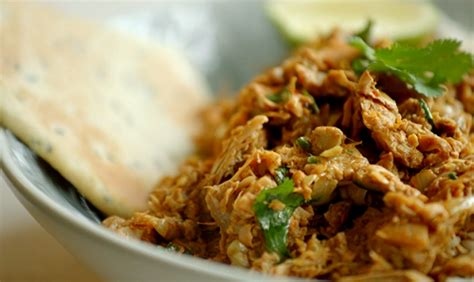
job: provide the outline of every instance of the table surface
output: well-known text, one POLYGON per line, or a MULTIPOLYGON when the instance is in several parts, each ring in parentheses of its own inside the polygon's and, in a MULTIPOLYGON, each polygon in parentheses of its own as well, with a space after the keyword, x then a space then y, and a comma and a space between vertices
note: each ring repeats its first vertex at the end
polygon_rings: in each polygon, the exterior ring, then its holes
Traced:
POLYGON ((1 172, 0 174, 0 281, 4 282, 11 281, 84 281, 91 282, 100 281, 97 275, 84 267, 35 221, 23 207, 13 194, 7 185, 1 172))

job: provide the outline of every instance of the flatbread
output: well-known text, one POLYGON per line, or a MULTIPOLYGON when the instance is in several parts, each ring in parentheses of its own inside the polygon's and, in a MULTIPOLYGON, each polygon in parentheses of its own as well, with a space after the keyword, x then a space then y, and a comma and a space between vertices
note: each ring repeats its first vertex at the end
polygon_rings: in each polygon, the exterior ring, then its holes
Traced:
POLYGON ((74 185, 95 206, 108 215, 114 214, 126 217, 137 211, 146 209, 148 196, 161 174, 170 172, 193 148, 191 138, 192 130, 198 126, 195 116, 197 110, 208 101, 209 95, 204 81, 181 55, 165 47, 146 44, 128 36, 111 31, 95 24, 68 17, 58 12, 29 4, 4 4, 0 8, 0 124, 9 129, 74 185))

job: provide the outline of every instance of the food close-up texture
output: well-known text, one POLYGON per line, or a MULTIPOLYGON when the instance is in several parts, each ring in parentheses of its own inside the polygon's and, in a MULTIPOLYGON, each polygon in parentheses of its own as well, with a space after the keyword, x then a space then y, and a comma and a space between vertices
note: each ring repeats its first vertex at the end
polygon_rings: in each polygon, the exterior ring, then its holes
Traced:
POLYGON ((474 195, 474 134, 472 122, 474 111, 474 76, 471 56, 458 50, 459 42, 440 39, 423 48, 404 47, 384 40, 369 45, 363 33, 356 37, 336 30, 330 35, 300 47, 280 65, 269 69, 242 88, 237 97, 215 103, 203 111, 202 118, 206 126, 196 139, 198 150, 181 167, 177 174, 163 178, 149 197, 149 209, 128 219, 112 216, 104 220, 104 225, 127 237, 140 239, 174 251, 263 272, 268 274, 353 281, 413 281, 444 280, 448 277, 472 277, 474 273, 474 195))

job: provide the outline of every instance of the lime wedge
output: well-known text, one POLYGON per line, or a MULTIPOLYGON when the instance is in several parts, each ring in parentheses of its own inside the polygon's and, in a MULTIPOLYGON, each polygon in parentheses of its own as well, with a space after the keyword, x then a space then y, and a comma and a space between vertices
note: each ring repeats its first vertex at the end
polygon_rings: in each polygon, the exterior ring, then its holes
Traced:
POLYGON ((430 1, 414 0, 340 0, 291 0, 286 1, 276 0, 271 0, 266 3, 266 8, 269 16, 291 42, 297 43, 305 42, 319 36, 326 35, 336 27, 351 32, 356 32, 362 30, 370 18, 375 23, 372 30, 374 38, 389 38, 394 40, 407 41, 424 38, 433 34, 437 27, 439 17, 437 9, 430 1))

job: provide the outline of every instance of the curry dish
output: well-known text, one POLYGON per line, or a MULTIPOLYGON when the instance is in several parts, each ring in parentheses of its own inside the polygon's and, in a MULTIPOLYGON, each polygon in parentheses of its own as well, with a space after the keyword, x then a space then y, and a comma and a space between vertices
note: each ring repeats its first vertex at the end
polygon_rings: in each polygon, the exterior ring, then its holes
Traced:
POLYGON ((386 74, 354 71, 352 64, 361 52, 347 43, 347 35, 340 32, 335 33, 297 49, 289 59, 260 75, 240 91, 237 99, 215 103, 202 113, 204 126, 197 142, 199 150, 182 165, 177 175, 163 178, 149 197, 149 211, 138 213, 128 219, 113 216, 106 219, 103 224, 125 236, 149 242, 174 251, 271 274, 350 281, 416 281, 444 280, 450 277, 474 277, 474 129, 472 125, 474 110, 474 73, 472 69, 458 84, 446 84, 442 97, 423 97, 396 77, 386 74))

